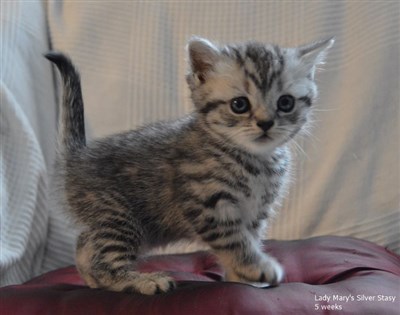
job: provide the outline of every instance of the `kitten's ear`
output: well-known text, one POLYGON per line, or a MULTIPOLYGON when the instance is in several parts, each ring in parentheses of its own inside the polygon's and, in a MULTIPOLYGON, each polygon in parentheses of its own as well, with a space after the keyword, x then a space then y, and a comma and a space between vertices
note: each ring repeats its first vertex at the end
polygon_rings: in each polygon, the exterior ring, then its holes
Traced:
POLYGON ((328 49, 332 47, 335 41, 333 37, 327 39, 315 42, 307 45, 301 46, 297 48, 300 59, 302 63, 305 67, 307 71, 311 73, 312 77, 314 76, 315 68, 318 64, 323 64, 327 53, 328 49))
POLYGON ((217 46, 205 39, 198 37, 194 37, 190 39, 187 47, 191 72, 197 76, 201 82, 204 82, 206 76, 209 71, 211 71, 218 60, 220 56, 220 52, 217 46))

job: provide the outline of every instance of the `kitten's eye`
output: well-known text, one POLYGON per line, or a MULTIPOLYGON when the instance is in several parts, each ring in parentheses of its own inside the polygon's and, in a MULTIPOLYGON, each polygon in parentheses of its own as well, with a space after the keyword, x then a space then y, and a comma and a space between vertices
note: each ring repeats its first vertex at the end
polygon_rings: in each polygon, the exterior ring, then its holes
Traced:
POLYGON ((289 95, 283 95, 278 99, 277 106, 278 110, 279 110, 286 113, 291 112, 293 109, 295 104, 295 100, 293 96, 289 95))
POLYGON ((250 109, 250 103, 247 97, 240 97, 232 99, 232 100, 230 105, 233 112, 237 114, 242 114, 248 112, 250 109))

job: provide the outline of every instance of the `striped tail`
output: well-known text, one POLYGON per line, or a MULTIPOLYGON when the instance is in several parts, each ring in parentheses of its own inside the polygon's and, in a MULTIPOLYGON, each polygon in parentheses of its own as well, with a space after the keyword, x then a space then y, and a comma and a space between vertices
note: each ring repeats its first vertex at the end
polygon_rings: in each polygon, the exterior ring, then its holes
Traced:
POLYGON ((54 52, 45 53, 45 57, 56 65, 61 75, 63 83, 63 91, 61 131, 61 142, 63 146, 62 150, 69 153, 79 149, 85 146, 86 142, 84 118, 84 110, 79 73, 75 68, 70 59, 62 53, 54 52))

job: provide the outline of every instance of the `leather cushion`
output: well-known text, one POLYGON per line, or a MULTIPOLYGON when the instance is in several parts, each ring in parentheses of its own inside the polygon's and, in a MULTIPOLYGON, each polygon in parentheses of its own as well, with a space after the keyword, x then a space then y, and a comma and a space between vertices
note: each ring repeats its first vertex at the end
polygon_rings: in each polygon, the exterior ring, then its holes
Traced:
POLYGON ((138 269, 145 272, 167 270, 178 282, 178 287, 175 291, 164 294, 152 296, 105 291, 101 289, 90 289, 85 285, 74 267, 68 267, 50 272, 21 285, 8 286, 0 289, 0 313, 22 315, 46 314, 69 315, 106 314, 175 315, 280 314, 315 314, 322 313, 321 309, 326 308, 324 314, 398 314, 399 305, 400 258, 382 247, 366 241, 345 237, 326 236, 294 241, 276 241, 272 240, 264 242, 264 249, 278 259, 285 268, 286 274, 283 282, 279 287, 263 289, 255 288, 245 284, 223 282, 223 271, 212 254, 205 252, 156 256, 149 257, 139 262, 138 269), (389 296, 395 296, 395 301, 384 301, 389 296))

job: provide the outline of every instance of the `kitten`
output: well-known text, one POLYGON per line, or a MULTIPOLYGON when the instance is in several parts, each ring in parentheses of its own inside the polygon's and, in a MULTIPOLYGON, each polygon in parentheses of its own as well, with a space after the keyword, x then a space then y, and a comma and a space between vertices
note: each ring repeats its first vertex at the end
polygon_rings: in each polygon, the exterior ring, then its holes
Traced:
POLYGON ((113 135, 86 145, 82 99, 79 75, 69 59, 60 53, 50 53, 45 56, 57 65, 64 83, 62 130, 62 151, 59 155, 58 164, 59 178, 62 180, 69 211, 83 230, 78 239, 76 258, 77 268, 89 287, 119 291, 138 292, 149 295, 169 291, 175 287, 175 281, 165 273, 140 273, 135 270, 135 260, 150 247, 181 239, 196 240, 207 244, 218 257, 226 272, 226 280, 245 283, 266 282, 276 286, 282 279, 284 272, 279 263, 272 257, 262 252, 260 242, 266 222, 286 190, 290 167, 290 154, 286 144, 305 126, 317 93, 314 75, 316 65, 322 62, 325 53, 333 43, 333 38, 308 45, 289 49, 253 42, 237 45, 220 46, 198 37, 190 39, 188 50, 190 68, 187 79, 195 109, 193 113, 176 121, 156 123, 140 129, 113 135))

